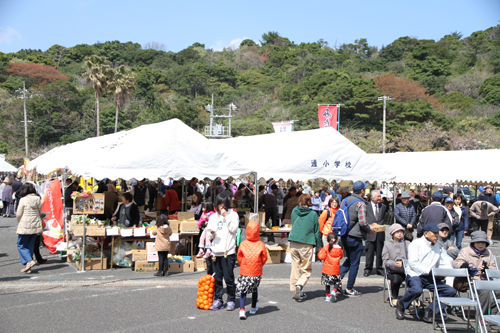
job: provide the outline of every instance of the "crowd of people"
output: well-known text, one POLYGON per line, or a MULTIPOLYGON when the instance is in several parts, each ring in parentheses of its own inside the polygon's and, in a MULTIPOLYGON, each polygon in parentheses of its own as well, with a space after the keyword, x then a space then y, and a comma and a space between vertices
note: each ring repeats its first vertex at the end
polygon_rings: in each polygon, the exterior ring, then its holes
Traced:
MULTIPOLYGON (((324 187, 314 191, 308 183, 283 188, 272 179, 257 188, 250 182, 237 184, 235 179, 216 179, 211 186, 193 177, 187 184, 186 194, 189 198, 190 208, 198 222, 197 257, 207 259, 208 274, 215 274, 215 290, 211 310, 236 310, 236 295, 240 295, 240 319, 246 319, 245 304, 247 294, 252 293, 251 314, 257 311, 258 288, 262 277, 262 268, 267 259, 265 245, 260 241, 259 224, 251 221, 246 227, 246 239, 242 243, 239 236, 240 218, 235 208, 245 205, 253 208, 255 196, 260 210, 265 212, 265 222, 273 226, 292 225, 289 237, 291 261, 290 288, 294 299, 299 302, 308 297, 304 291, 311 275, 314 255, 323 262, 321 284, 325 286, 325 302, 335 302, 339 296, 358 297, 362 294, 354 288, 360 267, 362 252, 367 251, 363 276, 387 274, 390 284, 391 305, 396 307, 396 319, 405 319, 405 311, 422 293, 423 289, 435 290, 431 272, 434 267, 468 268, 473 279, 485 279, 484 269, 497 269, 493 256, 487 248, 492 243, 493 219, 499 211, 498 202, 491 186, 486 186, 483 193, 470 206, 463 195, 439 191, 428 193, 403 192, 397 196, 394 208, 381 191, 361 181, 354 182, 351 193, 347 187, 324 187), (395 221, 388 229, 390 239, 385 241, 385 232, 376 232, 371 226, 388 224, 387 213, 393 210, 395 221), (338 231, 336 215, 344 219, 348 226, 345 233, 338 231), (471 233, 470 246, 462 247, 463 236, 471 233), (240 266, 240 277, 235 280, 234 269, 237 262, 240 266), (400 298, 400 287, 405 280, 408 288, 400 298), (227 287, 227 301, 223 301, 223 280, 227 287), (347 275, 345 289, 342 282, 347 275)), ((155 276, 168 276, 167 256, 170 249, 169 237, 172 233, 167 216, 180 211, 183 193, 181 183, 173 180, 167 184, 133 179, 130 184, 104 179, 98 183, 96 192, 106 194, 105 212, 100 218, 108 218, 127 227, 137 226, 148 211, 159 209, 163 214, 157 219, 156 240, 160 268, 155 276)), ((43 216, 40 197, 36 192, 36 185, 5 178, 0 188, 5 216, 12 215, 8 209, 12 206, 18 221, 18 248, 24 273, 29 273, 36 262, 33 257, 40 263, 45 261, 39 254, 40 235, 43 229, 43 216)), ((64 195, 66 215, 71 216, 73 205, 72 192, 82 191, 78 182, 68 178, 64 195)), ((456 288, 440 278, 436 283, 437 293, 444 297, 454 297, 457 292, 456 288)), ((433 304, 425 308, 423 320, 431 323, 433 304)), ((481 294, 481 306, 486 309, 490 304, 487 295, 481 294)), ((436 306, 436 312, 442 311, 442 306, 436 306)))

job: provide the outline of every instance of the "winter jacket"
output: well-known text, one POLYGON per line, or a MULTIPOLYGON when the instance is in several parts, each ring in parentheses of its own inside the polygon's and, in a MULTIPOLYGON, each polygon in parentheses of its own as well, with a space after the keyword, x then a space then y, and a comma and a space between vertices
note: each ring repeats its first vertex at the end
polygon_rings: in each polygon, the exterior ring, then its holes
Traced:
POLYGON ((323 261, 322 273, 330 275, 340 275, 340 261, 343 257, 343 251, 341 247, 337 245, 333 246, 331 251, 328 251, 329 245, 324 246, 318 255, 318 258, 323 261))
POLYGON ((7 184, 3 190, 2 196, 2 200, 6 202, 12 202, 12 198, 13 192, 12 187, 8 185, 7 184))
MULTIPOLYGON (((453 230, 456 230, 460 224, 460 217, 457 212, 453 209, 450 212, 450 214, 452 218, 452 222, 453 230)), ((449 231, 452 232, 452 230, 449 231)))
POLYGON ((240 275, 245 276, 262 276, 262 268, 267 260, 267 251, 263 242, 259 240, 260 235, 259 230, 259 224, 253 221, 248 223, 246 230, 246 239, 239 246, 237 255, 237 259, 240 265, 240 275))
POLYGON ((423 234, 423 228, 427 223, 432 222, 436 224, 444 223, 448 224, 449 230, 453 230, 452 227, 451 215, 448 209, 439 202, 435 201, 437 202, 433 202, 422 210, 422 214, 418 223, 417 231, 417 235, 423 234))
POLYGON ((467 231, 469 228, 469 222, 468 211, 466 207, 462 205, 461 207, 460 205, 461 213, 460 220, 460 224, 455 229, 455 231, 463 231, 463 230, 467 231))
POLYGON ((312 205, 313 203, 312 209, 316 211, 321 211, 322 207, 322 201, 320 197, 313 196, 311 199, 312 205))
POLYGON ((40 215, 41 210, 42 206, 41 200, 39 196, 35 194, 29 194, 24 197, 20 200, 16 215, 18 223, 17 234, 24 235, 34 235, 43 233, 42 221, 40 215))
MULTIPOLYGON (((127 219, 130 223, 130 225, 126 227, 131 227, 138 226, 140 223, 140 215, 137 204, 133 203, 129 206, 129 210, 127 215, 127 219)), ((117 206, 116 210, 112 216, 117 218, 117 224, 120 219, 120 209, 127 209, 126 205, 120 202, 117 206)))
POLYGON ((292 222, 292 229, 289 236, 289 241, 293 241, 296 242, 310 245, 320 247, 322 246, 321 235, 319 229, 318 216, 316 212, 306 207, 298 206, 293 209, 291 217, 292 222))
POLYGON ((414 205, 410 204, 409 203, 406 207, 403 203, 398 203, 395 208, 394 215, 396 218, 397 223, 401 224, 404 228, 406 228, 409 222, 414 228, 416 224, 416 213, 414 205))
POLYGON ((227 216, 225 217, 217 213, 212 214, 209 219, 207 227, 207 233, 212 241, 211 246, 212 251, 215 256, 219 256, 235 254, 236 240, 236 234, 239 224, 239 219, 238 214, 233 210, 231 209, 227 211, 227 216), (214 235, 209 231, 215 231, 214 235))
POLYGON ((358 201, 350 206, 348 210, 349 214, 350 224, 352 229, 349 231, 348 236, 366 239, 367 235, 371 230, 371 228, 368 223, 366 214, 367 212, 366 205, 366 201, 357 194, 354 193, 344 199, 348 203, 355 199, 361 199, 361 201, 358 201))
POLYGON ((393 239, 389 239, 391 240, 386 241, 383 248, 382 257, 384 266, 393 270, 395 266, 396 261, 400 260, 407 259, 408 248, 411 242, 403 240, 397 241, 393 239), (405 248, 406 245, 406 250, 405 248))
POLYGON ((165 202, 165 205, 169 207, 169 211, 177 211, 181 210, 181 206, 176 191, 172 189, 168 189, 170 190, 167 190, 164 198, 165 202))
POLYGON ((1 183, 0 186, 0 200, 3 201, 2 199, 3 197, 3 190, 6 186, 6 184, 5 183, 1 183))
POLYGON ((335 214, 338 209, 339 208, 335 208, 335 209, 330 207, 330 208, 323 210, 320 216, 318 221, 319 223, 319 229, 321 233, 325 236, 332 232, 332 225, 335 214), (330 216, 328 217, 328 211, 330 216))
POLYGON ((495 194, 491 193, 492 194, 487 194, 484 192, 478 196, 477 201, 486 201, 497 207, 498 207, 499 204, 496 199, 495 194))
POLYGON ((212 212, 214 211, 206 213, 206 212, 201 214, 199 221, 198 219, 197 228, 200 229, 205 228, 208 222, 209 218, 214 212, 212 212))
POLYGON ((162 226, 154 229, 152 233, 154 235, 156 235, 155 244, 155 249, 158 251, 170 251, 171 247, 170 246, 170 239, 169 239, 172 234, 172 230, 169 225, 164 225, 162 226))
POLYGON ((287 200, 283 208, 283 220, 286 219, 291 219, 292 211, 298 206, 299 198, 300 197, 294 196, 287 200))
MULTIPOLYGON (((482 264, 486 260, 488 268, 493 270, 497 269, 491 251, 487 249, 483 254, 479 257, 472 248, 473 244, 470 244, 470 246, 464 248, 459 252, 458 257, 454 260, 453 265, 454 268, 461 268, 464 263, 468 264, 472 264, 475 269, 479 268, 482 264)), ((483 271, 477 273, 472 279, 479 280, 486 280, 485 272, 483 271)))
POLYGON ((455 246, 453 241, 448 237, 449 238, 445 238, 439 237, 436 243, 440 248, 446 250, 447 254, 453 259, 456 259, 459 253, 459 249, 455 246), (448 250, 449 247, 453 247, 456 249, 452 250, 448 250))
POLYGON ((478 220, 488 220, 490 216, 491 217, 498 213, 499 209, 499 208, 487 201, 477 201, 471 206, 470 210, 471 216, 477 219, 478 220), (483 202, 487 202, 487 208, 484 212, 481 208, 483 202))

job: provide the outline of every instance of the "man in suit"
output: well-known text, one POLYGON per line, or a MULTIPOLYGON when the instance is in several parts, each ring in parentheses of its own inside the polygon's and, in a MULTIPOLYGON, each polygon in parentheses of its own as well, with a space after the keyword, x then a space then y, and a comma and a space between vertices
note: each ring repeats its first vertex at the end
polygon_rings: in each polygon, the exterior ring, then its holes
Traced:
MULTIPOLYGON (((378 275, 383 275, 382 251, 384 246, 385 236, 385 232, 376 232, 378 233, 368 234, 365 242, 366 254, 366 260, 364 272, 365 278, 371 274, 373 267, 374 256, 376 252, 376 267, 378 275)), ((384 218, 386 211, 386 206, 381 203, 381 193, 377 190, 373 190, 371 193, 371 199, 367 206, 367 222, 370 224, 385 224, 384 218)))

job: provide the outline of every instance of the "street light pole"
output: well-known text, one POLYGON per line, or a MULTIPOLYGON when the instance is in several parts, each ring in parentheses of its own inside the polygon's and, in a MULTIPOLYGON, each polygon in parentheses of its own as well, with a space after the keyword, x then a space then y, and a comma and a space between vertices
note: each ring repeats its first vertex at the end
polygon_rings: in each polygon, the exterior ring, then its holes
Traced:
POLYGON ((383 100, 383 154, 385 154, 386 132, 386 101, 389 100, 394 100, 392 97, 383 95, 385 96, 379 97, 378 96, 378 101, 383 100))
POLYGON ((27 97, 25 92, 29 92, 25 87, 25 82, 23 82, 23 87, 22 91, 21 89, 16 90, 17 93, 22 93, 22 96, 16 98, 23 99, 24 105, 24 118, 25 146, 25 157, 28 158, 28 125, 26 107, 26 99, 32 97, 31 95, 27 97))

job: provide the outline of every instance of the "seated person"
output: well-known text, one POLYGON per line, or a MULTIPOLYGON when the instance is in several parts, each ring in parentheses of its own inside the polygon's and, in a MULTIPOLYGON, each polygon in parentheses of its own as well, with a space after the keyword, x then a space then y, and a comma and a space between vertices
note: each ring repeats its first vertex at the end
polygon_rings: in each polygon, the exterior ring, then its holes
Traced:
POLYGON ((388 278, 391 282, 390 284, 392 299, 393 297, 392 304, 395 307, 398 299, 399 291, 401 285, 405 279, 404 269, 402 260, 407 259, 408 247, 410 242, 403 239, 404 237, 404 229, 400 224, 394 223, 389 229, 389 234, 391 235, 392 239, 384 243, 382 255, 383 263, 387 270, 388 278))
MULTIPOLYGON (((491 244, 487 237, 486 231, 474 231, 471 235, 470 245, 460 250, 458 257, 454 260, 453 267, 456 268, 469 268, 469 273, 474 280, 486 280, 485 269, 498 269, 495 264, 492 253, 486 248, 491 244)), ((478 291, 478 294, 483 314, 488 314, 488 303, 490 291, 478 291)), ((500 292, 495 290, 496 298, 500 297, 500 292)), ((492 306, 495 306, 495 302, 491 301, 492 306)))
MULTIPOLYGON (((434 292, 435 290, 431 270, 435 267, 439 267, 440 259, 440 248, 436 243, 438 239, 440 230, 434 222, 429 222, 423 226, 424 235, 411 243, 408 248, 408 260, 405 268, 406 280, 409 288, 400 300, 396 303, 396 317, 399 321, 404 319, 404 313, 411 303, 421 295, 424 288, 434 292)), ((437 291, 440 297, 454 297, 457 291, 452 287, 440 280, 436 281, 437 291)), ((428 323, 432 323, 432 316, 433 302, 425 310, 423 321, 428 323)), ((444 308, 445 304, 436 305, 436 314, 444 308)))
POLYGON ((131 227, 138 226, 140 222, 140 218, 138 206, 133 202, 132 203, 133 198, 131 192, 127 192, 123 194, 122 201, 118 206, 111 219, 112 221, 116 221, 117 223, 122 225, 126 227, 131 227))
POLYGON ((436 243, 439 247, 441 249, 445 250, 448 255, 453 259, 456 259, 458 255, 459 251, 458 249, 453 246, 454 242, 450 239, 449 234, 449 227, 447 223, 440 223, 438 226, 439 230, 440 228, 438 241, 436 243))

